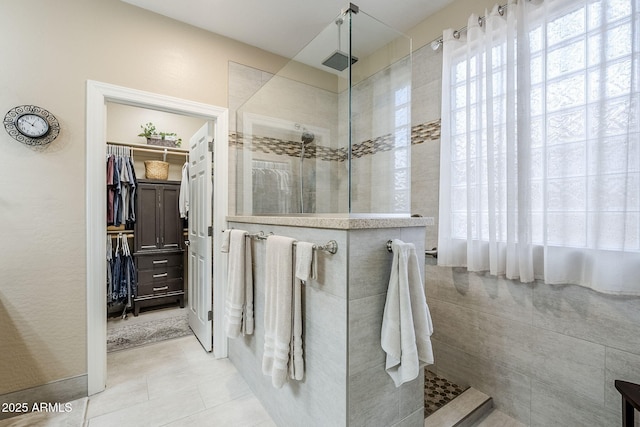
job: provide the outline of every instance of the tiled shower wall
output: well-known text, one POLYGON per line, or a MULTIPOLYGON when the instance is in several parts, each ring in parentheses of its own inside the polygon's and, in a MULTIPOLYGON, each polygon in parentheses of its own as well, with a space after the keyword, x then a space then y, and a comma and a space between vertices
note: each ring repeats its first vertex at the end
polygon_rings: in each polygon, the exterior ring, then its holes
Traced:
MULTIPOLYGON (((338 146, 337 111, 338 101, 335 93, 274 75, 254 68, 231 62, 229 62, 229 125, 231 146, 229 152, 229 188, 230 200, 229 213, 236 213, 236 192, 237 184, 242 185, 242 173, 236 174, 236 144, 243 142, 242 135, 236 135, 236 113, 238 109, 262 116, 282 121, 280 130, 277 126, 264 126, 254 131, 260 141, 253 141, 253 145, 259 145, 259 151, 253 155, 257 159, 288 164, 294 181, 298 181, 301 128, 296 130, 294 123, 323 130, 315 132, 316 136, 313 145, 308 147, 308 152, 320 152, 320 158, 338 146)), ((315 175, 305 178, 305 189, 315 192, 317 206, 335 206, 339 196, 335 190, 339 187, 340 165, 336 162, 325 161, 307 156, 305 158, 305 169, 313 163, 317 165, 312 171, 315 175)), ((298 197, 297 187, 293 186, 292 195, 298 197)), ((297 205, 297 199, 292 201, 292 205, 297 205)))
MULTIPOLYGON (((434 323, 435 372, 463 386, 470 385, 492 396, 498 409, 529 425, 538 426, 621 426, 620 396, 613 386, 615 378, 640 383, 640 298, 608 296, 577 286, 547 285, 543 283, 526 284, 482 274, 468 273, 465 269, 438 267, 432 258, 428 258, 425 272, 427 297, 434 323)), ((427 227, 426 247, 437 246, 439 166, 439 140, 412 146, 412 212, 435 218, 435 227, 427 227)), ((440 118, 442 52, 433 52, 428 46, 413 53, 413 70, 412 117, 415 124, 440 118)), ((640 425, 639 417, 636 413, 636 426, 640 425)))
MULTIPOLYGON (((415 122, 412 129, 409 115, 411 95, 408 89, 408 63, 404 59, 354 86, 352 93, 354 143, 352 153, 352 213, 410 213, 410 143, 419 144, 439 137, 439 120, 433 123, 415 122), (406 148, 394 149, 400 144, 406 148)), ((316 132, 316 141, 306 149, 304 167, 315 166, 309 173, 311 179, 305 179, 305 192, 311 191, 315 197, 315 203, 317 213, 347 212, 347 153, 344 147, 349 125, 345 117, 347 93, 338 94, 277 76, 269 80, 271 75, 240 64, 229 63, 229 93, 231 141, 230 168, 232 179, 230 183, 231 204, 230 211, 236 213, 234 199, 237 179, 243 179, 235 171, 237 150, 246 142, 243 134, 236 131, 236 109, 242 111, 326 129, 325 135, 316 132)), ((254 158, 288 164, 294 181, 298 181, 301 129, 297 132, 286 131, 280 132, 265 128, 255 131, 250 145, 254 158)), ((291 195, 297 197, 298 189, 294 188, 291 195)))

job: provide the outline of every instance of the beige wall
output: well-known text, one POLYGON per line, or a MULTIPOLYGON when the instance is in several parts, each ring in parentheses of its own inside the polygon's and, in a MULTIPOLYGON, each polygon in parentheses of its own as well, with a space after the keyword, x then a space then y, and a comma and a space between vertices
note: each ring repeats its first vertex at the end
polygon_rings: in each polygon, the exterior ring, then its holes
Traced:
POLYGON ((0 394, 7 393, 86 373, 85 160, 85 81, 89 79, 221 106, 227 106, 227 72, 229 59, 275 73, 284 63, 284 59, 257 49, 171 20, 115 0, 88 1, 76 0, 45 1, 29 0, 20 1, 0 0, 0 28, 9 42, 1 43, 0 110, 4 112, 17 105, 34 104, 50 110, 61 123, 61 134, 47 149, 34 150, 11 139, 5 131, 0 132, 0 235, 3 243, 0 250, 0 394))
POLYGON ((473 13, 483 16, 486 9, 490 9, 496 4, 505 4, 506 0, 502 1, 498 0, 456 0, 452 4, 429 17, 407 32, 407 35, 412 38, 412 49, 416 50, 424 46, 434 40, 442 36, 443 30, 448 28, 457 29, 466 26, 469 16, 473 13))
POLYGON ((182 143, 181 148, 188 149, 188 140, 206 123, 205 119, 177 114, 113 103, 107 103, 107 133, 106 137, 108 142, 118 142, 130 144, 141 144, 146 145, 146 138, 137 136, 142 131, 141 125, 151 122, 155 125, 157 132, 176 133, 178 137, 182 139, 182 143))

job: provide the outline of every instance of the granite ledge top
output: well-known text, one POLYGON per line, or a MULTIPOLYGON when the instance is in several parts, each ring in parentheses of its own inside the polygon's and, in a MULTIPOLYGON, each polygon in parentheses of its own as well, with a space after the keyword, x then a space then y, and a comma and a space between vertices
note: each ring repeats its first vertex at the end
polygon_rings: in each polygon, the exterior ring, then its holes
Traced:
POLYGON ((387 228, 417 227, 426 226, 427 222, 427 218, 421 217, 404 217, 372 216, 350 217, 343 217, 327 215, 320 216, 229 216, 225 219, 229 222, 275 225, 301 227, 331 229, 364 229, 387 228))

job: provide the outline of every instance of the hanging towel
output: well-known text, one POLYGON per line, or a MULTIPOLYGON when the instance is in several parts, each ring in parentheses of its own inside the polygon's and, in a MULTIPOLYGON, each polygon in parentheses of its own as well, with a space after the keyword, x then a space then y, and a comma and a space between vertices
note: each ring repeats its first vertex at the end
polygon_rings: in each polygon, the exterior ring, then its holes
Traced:
POLYGON ((304 378, 304 363, 303 350, 302 327, 302 319, 301 280, 296 277, 293 286, 292 309, 292 335, 290 341, 289 358, 288 362, 289 368, 289 378, 300 381, 304 378))
POLYGON ((221 246, 221 252, 223 253, 227 253, 229 252, 230 238, 232 229, 228 229, 223 231, 221 246))
POLYGON ((302 328, 302 313, 301 286, 302 282, 306 282, 310 277, 314 279, 318 277, 315 271, 316 261, 312 243, 298 241, 296 245, 296 261, 295 265, 296 275, 294 282, 293 297, 292 332, 292 336, 290 344, 289 378, 300 381, 304 376, 304 362, 303 351, 302 328))
POLYGON ((392 242, 393 257, 392 268, 383 316, 381 335, 381 345, 386 354, 386 370, 397 387, 418 377, 420 361, 433 365, 434 360, 430 337, 433 331, 433 326, 426 300, 414 245, 395 239, 392 242))
POLYGON ((179 209, 181 218, 187 218, 189 210, 189 163, 185 162, 182 168, 182 175, 179 196, 179 209))
POLYGON ((296 277, 305 283, 309 278, 313 279, 317 279, 317 262, 316 251, 313 250, 313 244, 306 242, 297 242, 296 247, 296 277))
POLYGON ((265 285, 265 297, 264 320, 265 337, 262 370, 263 374, 271 376, 273 386, 280 389, 286 381, 292 330, 293 248, 294 239, 282 236, 270 235, 266 242, 265 285))
POLYGON ((226 335, 230 338, 236 338, 241 335, 249 335, 253 333, 254 322, 253 315, 253 281, 252 268, 251 245, 246 243, 248 232, 241 230, 231 230, 230 236, 228 266, 228 282, 225 307, 225 327, 226 335))

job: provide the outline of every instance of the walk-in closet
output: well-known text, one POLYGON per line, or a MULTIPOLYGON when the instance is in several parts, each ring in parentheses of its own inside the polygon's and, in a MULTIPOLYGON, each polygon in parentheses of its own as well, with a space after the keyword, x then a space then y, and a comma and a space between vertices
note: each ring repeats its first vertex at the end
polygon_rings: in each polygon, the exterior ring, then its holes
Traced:
POLYGON ((107 215, 106 222, 107 244, 105 258, 107 273, 107 352, 116 351, 191 334, 185 304, 188 298, 188 260, 187 256, 189 195, 187 168, 189 155, 188 141, 206 122, 202 119, 112 103, 107 103, 106 165, 107 174, 107 215), (155 137, 150 141, 143 134, 151 131, 155 137))

